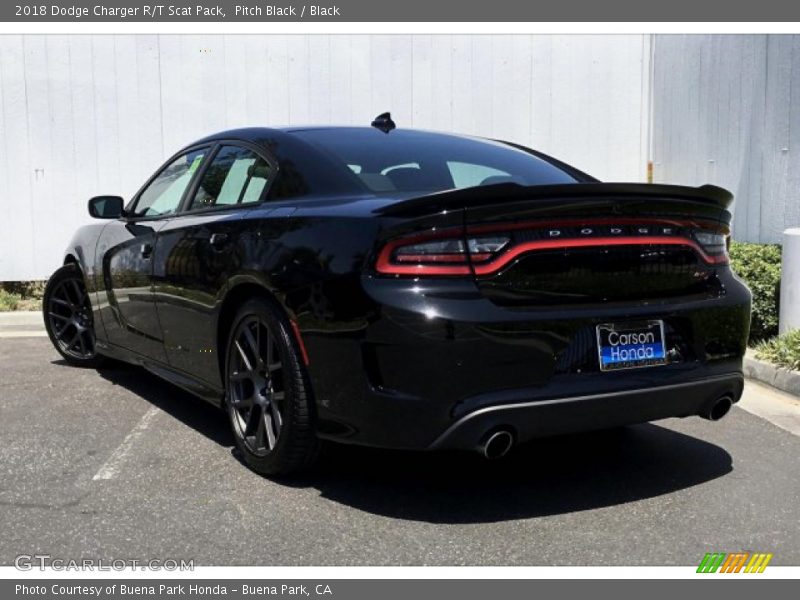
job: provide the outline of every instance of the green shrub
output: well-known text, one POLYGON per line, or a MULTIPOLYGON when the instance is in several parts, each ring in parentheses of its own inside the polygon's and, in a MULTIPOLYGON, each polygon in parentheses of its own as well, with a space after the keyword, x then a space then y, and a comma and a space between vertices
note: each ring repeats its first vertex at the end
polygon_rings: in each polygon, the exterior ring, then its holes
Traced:
POLYGON ((31 310, 40 310, 44 289, 46 282, 42 281, 18 281, 14 282, 0 282, 0 311, 31 310))
POLYGON ((21 298, 19 294, 11 293, 1 288, 0 289, 0 311, 12 311, 17 310, 21 298))
POLYGON ((800 370, 800 330, 794 330, 785 334, 760 343, 756 347, 756 357, 790 369, 800 370))
POLYGON ((749 287, 753 295, 752 319, 750 334, 750 342, 756 342, 773 337, 778 333, 779 295, 781 271, 781 246, 773 244, 760 244, 733 242, 730 249, 731 264, 734 271, 749 287))
POLYGON ((32 281, 8 281, 0 283, 0 289, 10 293, 19 295, 23 299, 40 299, 43 295, 46 281, 38 280, 32 281))

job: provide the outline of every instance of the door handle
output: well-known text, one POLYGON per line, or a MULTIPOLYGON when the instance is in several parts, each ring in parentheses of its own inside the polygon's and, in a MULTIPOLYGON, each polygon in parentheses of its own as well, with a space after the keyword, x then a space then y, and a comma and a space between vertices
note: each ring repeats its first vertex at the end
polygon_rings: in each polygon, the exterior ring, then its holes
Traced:
POLYGON ((151 244, 147 243, 143 243, 140 247, 141 256, 146 259, 150 258, 152 254, 153 248, 151 244))
POLYGON ((210 245, 216 249, 221 249, 228 241, 228 235, 225 233, 213 233, 210 238, 210 245))

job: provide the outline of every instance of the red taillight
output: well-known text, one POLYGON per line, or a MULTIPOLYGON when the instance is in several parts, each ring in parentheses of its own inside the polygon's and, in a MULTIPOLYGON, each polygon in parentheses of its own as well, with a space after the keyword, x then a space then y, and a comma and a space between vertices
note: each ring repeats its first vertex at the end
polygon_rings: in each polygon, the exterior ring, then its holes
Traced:
POLYGON ((487 261, 509 243, 509 237, 501 235, 482 235, 465 239, 451 236, 439 239, 428 236, 409 238, 402 238, 389 243, 382 250, 377 261, 376 268, 378 272, 387 274, 448 275, 467 275, 471 273, 470 263, 487 261))
POLYGON ((694 238, 700 245, 706 254, 714 259, 714 262, 728 262, 728 253, 730 236, 718 231, 700 229, 694 231, 694 238))
POLYGON ((625 246, 682 246, 692 248, 702 260, 709 264, 727 264, 727 231, 699 228, 697 223, 660 220, 642 220, 635 223, 621 219, 618 228, 609 218, 561 223, 518 223, 468 228, 466 239, 451 231, 426 234, 393 240, 383 247, 376 262, 376 269, 379 273, 398 275, 490 275, 497 272, 523 254, 533 251, 596 247, 625 246), (512 232, 522 229, 532 229, 534 240, 521 238, 512 232))

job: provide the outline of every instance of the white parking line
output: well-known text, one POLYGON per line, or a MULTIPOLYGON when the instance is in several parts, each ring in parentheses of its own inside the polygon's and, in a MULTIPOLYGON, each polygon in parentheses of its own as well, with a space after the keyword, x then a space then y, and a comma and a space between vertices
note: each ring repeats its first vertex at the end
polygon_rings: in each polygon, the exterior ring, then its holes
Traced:
POLYGON ((134 428, 127 435, 105 463, 101 467, 94 476, 92 480, 106 480, 111 479, 118 475, 121 467, 133 447, 136 440, 142 435, 149 425, 152 420, 161 410, 153 405, 141 418, 134 428))

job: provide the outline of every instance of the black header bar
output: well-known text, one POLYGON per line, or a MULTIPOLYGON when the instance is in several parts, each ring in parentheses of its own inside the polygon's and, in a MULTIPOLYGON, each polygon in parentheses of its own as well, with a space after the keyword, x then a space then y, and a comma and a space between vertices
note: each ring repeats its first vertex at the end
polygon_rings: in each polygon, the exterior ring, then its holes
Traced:
POLYGON ((677 0, 644 2, 640 0, 457 0, 444 1, 418 0, 338 0, 316 3, 289 1, 271 3, 259 0, 179 0, 149 3, 126 0, 54 0, 43 2, 19 2, 0 2, 0 21, 11 22, 246 22, 566 22, 800 22, 800 3, 783 0, 762 0, 758 2, 738 0, 677 0))

